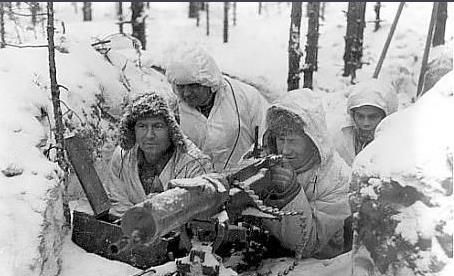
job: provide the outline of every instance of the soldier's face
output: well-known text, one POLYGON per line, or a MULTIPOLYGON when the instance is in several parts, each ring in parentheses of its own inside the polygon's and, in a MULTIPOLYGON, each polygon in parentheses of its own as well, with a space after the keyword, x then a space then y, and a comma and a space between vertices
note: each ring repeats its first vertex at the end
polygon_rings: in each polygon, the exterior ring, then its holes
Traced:
POLYGON ((276 143, 278 154, 282 154, 285 161, 289 163, 294 170, 298 169, 302 167, 306 163, 307 159, 311 157, 311 154, 314 154, 313 150, 315 146, 310 138, 305 134, 300 134, 292 133, 286 132, 288 133, 281 133, 276 136, 276 143))
POLYGON ((357 107, 352 110, 353 112, 353 119, 357 127, 361 129, 362 130, 370 131, 375 129, 380 122, 385 116, 385 113, 379 108, 374 106, 370 106, 366 105, 366 106, 357 107))
POLYGON ((146 154, 150 154, 157 158, 161 157, 161 156, 171 145, 171 141, 169 135, 169 129, 164 119, 160 116, 155 116, 151 117, 148 117, 137 120, 134 129, 135 130, 136 142, 142 151, 146 154))
POLYGON ((174 85, 175 89, 180 98, 190 106, 195 108, 196 107, 207 105, 210 100, 212 95, 211 88, 209 87, 198 84, 186 84, 184 85, 174 85))

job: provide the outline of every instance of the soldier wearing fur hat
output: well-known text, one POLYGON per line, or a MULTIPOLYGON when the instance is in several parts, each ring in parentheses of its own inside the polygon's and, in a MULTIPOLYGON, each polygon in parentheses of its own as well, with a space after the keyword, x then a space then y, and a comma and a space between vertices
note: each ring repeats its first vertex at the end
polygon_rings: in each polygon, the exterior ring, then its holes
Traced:
POLYGON ((112 206, 110 213, 116 216, 121 216, 131 207, 158 193, 167 190, 169 180, 177 178, 190 178, 213 171, 213 167, 209 157, 203 154, 182 132, 173 114, 164 98, 155 93, 146 93, 134 99, 126 108, 120 124, 120 144, 115 150, 112 157, 110 168, 111 181, 105 184, 112 206))

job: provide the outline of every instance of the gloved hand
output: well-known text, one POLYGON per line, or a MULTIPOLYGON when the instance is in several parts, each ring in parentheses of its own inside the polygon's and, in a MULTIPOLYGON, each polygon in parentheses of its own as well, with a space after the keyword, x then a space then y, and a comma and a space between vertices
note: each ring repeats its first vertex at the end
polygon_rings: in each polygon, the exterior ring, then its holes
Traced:
POLYGON ((293 169, 287 165, 282 166, 276 166, 271 168, 271 185, 267 189, 266 194, 263 201, 267 205, 275 207, 279 209, 283 208, 286 205, 292 200, 293 200, 300 191, 301 187, 296 180, 296 175, 293 169))

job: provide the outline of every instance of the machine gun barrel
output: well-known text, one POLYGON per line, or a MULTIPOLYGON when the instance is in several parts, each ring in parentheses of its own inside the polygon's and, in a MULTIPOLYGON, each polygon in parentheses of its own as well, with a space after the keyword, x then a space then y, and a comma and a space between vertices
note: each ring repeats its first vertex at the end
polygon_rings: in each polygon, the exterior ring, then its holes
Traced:
MULTIPOLYGON (((220 211, 225 202, 229 201, 229 189, 237 183, 242 183, 250 186, 253 182, 263 178, 266 170, 261 170, 273 166, 282 160, 280 156, 269 156, 255 160, 247 165, 235 170, 231 170, 222 174, 216 174, 217 179, 224 187, 223 191, 204 190, 200 188, 212 184, 209 179, 203 176, 191 179, 182 179, 181 182, 187 182, 185 188, 178 187, 170 189, 140 203, 131 208, 123 215, 121 225, 123 233, 130 238, 135 234, 134 241, 140 243, 152 243, 158 238, 173 230, 177 229, 194 218, 208 218, 214 215, 220 211), (199 183, 205 181, 206 183, 199 183)), ((122 250, 126 246, 120 241, 114 245, 113 250, 122 250)))
POLYGON ((124 251, 125 251, 132 246, 131 245, 130 238, 126 236, 123 236, 120 240, 116 242, 109 245, 109 249, 108 250, 110 254, 115 255, 119 254, 124 251))

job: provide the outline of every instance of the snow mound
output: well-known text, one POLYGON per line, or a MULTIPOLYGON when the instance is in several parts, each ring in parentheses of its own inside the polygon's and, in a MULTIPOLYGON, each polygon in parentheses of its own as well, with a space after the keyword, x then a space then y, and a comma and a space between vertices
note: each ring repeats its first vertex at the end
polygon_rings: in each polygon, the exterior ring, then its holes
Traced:
POLYGON ((60 253, 63 234, 62 227, 63 223, 61 171, 56 164, 47 160, 37 147, 47 140, 46 132, 39 120, 42 108, 48 105, 47 99, 40 89, 33 82, 33 73, 25 77, 26 72, 30 72, 30 64, 21 68, 19 60, 24 59, 31 63, 37 60, 34 53, 12 49, 1 49, 0 54, 0 93, 2 97, 0 104, 0 167, 0 218, 2 222, 0 229, 0 275, 58 275, 60 268, 60 253))
POLYGON ((413 105, 384 119, 377 129, 375 140, 358 155, 353 165, 353 174, 351 202, 354 215, 354 228, 357 235, 354 244, 355 259, 373 259, 376 275, 446 275, 452 267, 453 257, 452 241, 454 226, 454 205, 452 201, 453 185, 453 161, 454 131, 452 127, 454 115, 454 72, 451 71, 413 105))
POLYGON ((419 99, 417 103, 406 109, 385 118, 376 130, 376 139, 358 155, 354 164, 354 173, 358 175, 377 176, 394 180, 403 186, 411 186, 422 192, 436 191, 447 195, 449 185, 452 180, 452 167, 454 130, 451 126, 454 115, 454 73, 451 72, 440 80, 429 92, 419 99))

